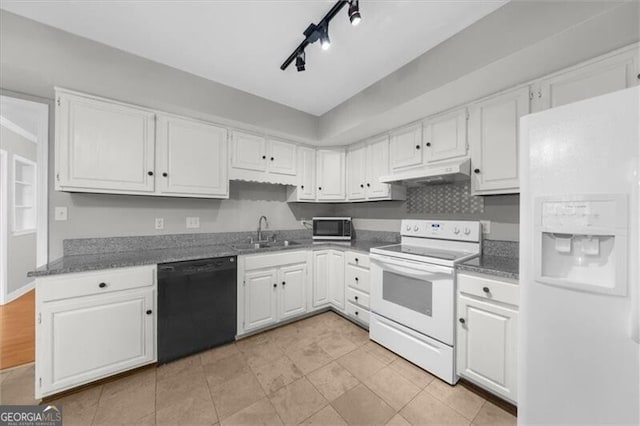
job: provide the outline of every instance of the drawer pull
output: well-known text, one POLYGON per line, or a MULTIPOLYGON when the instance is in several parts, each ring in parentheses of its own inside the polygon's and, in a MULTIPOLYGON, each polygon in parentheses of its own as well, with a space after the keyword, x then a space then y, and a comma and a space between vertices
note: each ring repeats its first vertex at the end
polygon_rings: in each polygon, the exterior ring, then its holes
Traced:
POLYGON ((286 282, 284 281, 283 280, 282 285, 285 286, 286 282))
POLYGON ((100 283, 99 284, 99 288, 104 288, 108 285, 106 283, 102 282, 100 283))
POLYGON ((355 311, 355 315, 358 316, 359 315, 358 311, 355 311))
POLYGON ((355 262, 358 263, 359 262, 359 258, 355 258, 355 262))
POLYGON ((466 324, 464 323, 466 322, 464 318, 459 318, 459 322, 462 324, 466 324))
POLYGON ((490 289, 487 287, 483 287, 483 292, 488 293, 490 293, 490 289))
POLYGON ((358 277, 355 277, 355 280, 356 282, 360 280, 359 279, 358 277))
POLYGON ((277 288, 277 283, 274 283, 273 286, 275 288, 277 288))
POLYGON ((150 309, 146 311, 147 316, 148 315, 151 315, 152 313, 152 309, 151 311, 150 309))
POLYGON ((355 301, 358 301, 358 296, 354 296, 355 301))

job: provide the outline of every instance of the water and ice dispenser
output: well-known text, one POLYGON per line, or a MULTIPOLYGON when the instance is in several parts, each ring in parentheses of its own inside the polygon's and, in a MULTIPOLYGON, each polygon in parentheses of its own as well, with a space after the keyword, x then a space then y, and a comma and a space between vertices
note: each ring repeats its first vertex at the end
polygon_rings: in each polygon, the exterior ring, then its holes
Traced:
POLYGON ((537 197, 535 214, 536 240, 535 254, 536 281, 545 284, 575 289, 581 291, 617 295, 627 295, 627 258, 628 254, 627 233, 628 224, 626 195, 585 195, 561 197, 537 197))

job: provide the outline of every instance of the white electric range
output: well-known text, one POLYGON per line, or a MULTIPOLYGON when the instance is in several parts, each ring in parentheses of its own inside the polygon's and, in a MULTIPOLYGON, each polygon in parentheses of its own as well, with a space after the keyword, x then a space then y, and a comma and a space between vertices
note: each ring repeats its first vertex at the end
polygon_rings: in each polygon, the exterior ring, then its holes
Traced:
POLYGON ((459 380, 455 371, 454 333, 455 311, 455 265, 479 255, 481 251, 481 227, 479 222, 465 221, 403 220, 401 227, 401 243, 371 249, 371 305, 370 338, 451 384, 455 384, 459 380))

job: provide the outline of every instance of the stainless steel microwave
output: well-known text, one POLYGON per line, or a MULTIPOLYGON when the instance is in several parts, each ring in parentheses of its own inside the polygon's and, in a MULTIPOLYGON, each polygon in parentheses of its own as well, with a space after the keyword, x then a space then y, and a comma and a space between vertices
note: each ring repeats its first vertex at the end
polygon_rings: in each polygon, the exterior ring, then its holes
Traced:
POLYGON ((352 226, 350 217, 313 217, 313 240, 339 240, 343 241, 352 239, 352 226))

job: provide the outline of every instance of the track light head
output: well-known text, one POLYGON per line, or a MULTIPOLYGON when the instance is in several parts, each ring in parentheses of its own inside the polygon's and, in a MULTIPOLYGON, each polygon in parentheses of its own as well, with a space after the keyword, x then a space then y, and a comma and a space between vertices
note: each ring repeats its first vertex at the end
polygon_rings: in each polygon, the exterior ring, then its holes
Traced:
POLYGON ((350 21, 353 26, 357 26, 361 21, 361 15, 359 9, 359 1, 357 0, 350 0, 349 2, 349 6, 348 13, 350 21))
POLYGON ((330 46, 331 42, 330 41, 328 27, 328 23, 325 24, 318 28, 319 32, 319 37, 321 45, 322 50, 328 50, 330 46))
POLYGON ((299 52, 298 53, 296 57, 296 67, 298 72, 305 71, 306 59, 306 55, 304 50, 303 50, 299 52))

